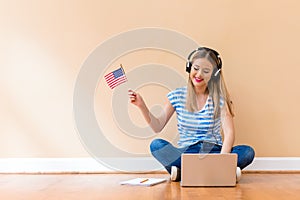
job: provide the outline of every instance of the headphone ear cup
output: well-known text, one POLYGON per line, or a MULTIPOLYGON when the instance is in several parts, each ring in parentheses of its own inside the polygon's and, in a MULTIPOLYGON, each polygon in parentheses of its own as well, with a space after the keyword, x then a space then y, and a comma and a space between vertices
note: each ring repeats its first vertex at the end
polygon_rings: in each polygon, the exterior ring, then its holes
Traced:
POLYGON ((190 73, 192 65, 192 64, 189 60, 186 64, 186 72, 190 73))
POLYGON ((220 76, 220 70, 218 69, 214 69, 212 75, 211 74, 211 79, 216 80, 218 80, 220 76))

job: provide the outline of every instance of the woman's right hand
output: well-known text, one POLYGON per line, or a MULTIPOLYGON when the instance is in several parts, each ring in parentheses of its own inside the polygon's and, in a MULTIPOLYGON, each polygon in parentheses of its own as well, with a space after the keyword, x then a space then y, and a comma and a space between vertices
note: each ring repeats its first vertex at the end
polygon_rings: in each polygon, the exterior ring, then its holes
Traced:
POLYGON ((131 89, 128 90, 128 95, 130 99, 130 102, 136 106, 140 108, 144 105, 144 102, 142 98, 139 94, 135 92, 131 89))

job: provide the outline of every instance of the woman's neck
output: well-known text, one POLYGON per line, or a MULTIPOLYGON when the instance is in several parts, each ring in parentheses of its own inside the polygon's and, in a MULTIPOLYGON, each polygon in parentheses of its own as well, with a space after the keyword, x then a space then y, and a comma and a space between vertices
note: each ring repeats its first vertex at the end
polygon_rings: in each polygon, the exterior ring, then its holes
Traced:
POLYGON ((202 87, 198 88, 194 87, 195 94, 198 96, 206 95, 208 93, 207 88, 208 87, 202 87))

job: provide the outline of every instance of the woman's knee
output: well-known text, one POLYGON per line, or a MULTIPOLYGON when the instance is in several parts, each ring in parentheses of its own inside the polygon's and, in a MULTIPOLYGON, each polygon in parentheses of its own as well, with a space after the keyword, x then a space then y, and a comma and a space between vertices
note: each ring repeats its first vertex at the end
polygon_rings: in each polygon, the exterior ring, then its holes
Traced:
POLYGON ((240 148, 244 158, 247 158, 247 160, 251 160, 251 161, 253 160, 255 156, 255 152, 253 148, 251 146, 245 145, 241 145, 239 146, 240 148))
POLYGON ((245 150, 244 157, 246 157, 246 158, 250 163, 254 160, 255 154, 255 153, 254 149, 250 146, 245 146, 245 150))
POLYGON ((241 169, 242 169, 251 164, 254 159, 255 155, 255 151, 254 150, 251 146, 245 145, 239 145, 234 147, 232 153, 237 153, 238 155, 238 164, 241 169))
POLYGON ((163 148, 169 144, 170 143, 165 140, 161 139, 155 139, 151 142, 150 147, 151 152, 153 152, 163 148))

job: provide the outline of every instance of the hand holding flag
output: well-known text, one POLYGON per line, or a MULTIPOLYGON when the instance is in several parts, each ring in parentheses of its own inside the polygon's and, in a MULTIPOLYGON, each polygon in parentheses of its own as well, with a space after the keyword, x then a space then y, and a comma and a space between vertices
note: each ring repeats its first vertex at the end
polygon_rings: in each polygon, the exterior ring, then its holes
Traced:
POLYGON ((121 84, 127 81, 127 80, 124 69, 123 70, 122 64, 119 66, 121 67, 116 70, 105 75, 104 77, 109 87, 112 89, 121 84))

